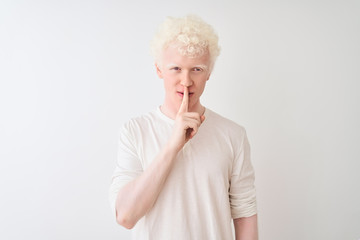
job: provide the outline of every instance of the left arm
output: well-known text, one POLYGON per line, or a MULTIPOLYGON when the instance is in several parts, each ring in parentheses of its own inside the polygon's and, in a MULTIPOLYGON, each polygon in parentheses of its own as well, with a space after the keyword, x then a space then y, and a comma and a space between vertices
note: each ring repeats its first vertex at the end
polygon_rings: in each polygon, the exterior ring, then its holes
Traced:
POLYGON ((230 181, 230 189, 229 194, 231 213, 234 224, 236 240, 258 240, 257 210, 256 203, 256 192, 254 184, 255 178, 254 170, 252 164, 251 165, 250 146, 246 134, 245 129, 242 130, 244 131, 240 133, 243 137, 237 152, 235 158, 232 174, 230 181))
POLYGON ((258 240, 258 233, 257 218, 257 214, 254 215, 250 217, 248 217, 238 218, 233 220, 234 224, 235 232, 235 239, 238 240, 258 240))

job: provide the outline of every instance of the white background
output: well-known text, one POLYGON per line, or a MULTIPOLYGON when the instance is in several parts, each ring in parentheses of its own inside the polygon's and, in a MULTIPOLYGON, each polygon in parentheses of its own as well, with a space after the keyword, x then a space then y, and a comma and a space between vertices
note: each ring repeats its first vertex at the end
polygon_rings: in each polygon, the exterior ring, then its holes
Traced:
POLYGON ((360 1, 211 1, 207 0, 170 2, 157 0, 149 1, 18 1, 2 0, 0 4, 0 185, 0 238, 8 240, 33 239, 41 240, 74 239, 129 239, 130 233, 115 223, 108 202, 108 189, 116 158, 118 126, 130 118, 152 110, 163 102, 162 82, 157 78, 149 52, 149 43, 158 25, 168 16, 181 16, 194 12, 215 27, 220 37, 222 51, 203 97, 203 104, 246 127, 251 144, 258 196, 260 238, 266 240, 355 240, 360 238, 360 195, 359 190, 360 150, 360 93, 360 1))

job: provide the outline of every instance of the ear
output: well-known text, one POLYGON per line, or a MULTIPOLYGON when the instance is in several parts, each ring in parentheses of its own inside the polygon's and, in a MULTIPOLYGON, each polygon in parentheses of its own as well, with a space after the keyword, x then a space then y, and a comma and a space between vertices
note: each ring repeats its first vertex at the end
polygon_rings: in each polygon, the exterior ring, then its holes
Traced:
POLYGON ((207 82, 210 78, 214 65, 214 63, 210 63, 210 65, 209 63, 210 67, 208 71, 208 75, 206 80, 207 82))
POLYGON ((155 63, 156 72, 159 78, 162 79, 163 79, 163 76, 161 70, 158 65, 159 64, 155 63))
POLYGON ((210 78, 211 74, 211 71, 208 75, 207 79, 206 80, 207 82, 210 78))

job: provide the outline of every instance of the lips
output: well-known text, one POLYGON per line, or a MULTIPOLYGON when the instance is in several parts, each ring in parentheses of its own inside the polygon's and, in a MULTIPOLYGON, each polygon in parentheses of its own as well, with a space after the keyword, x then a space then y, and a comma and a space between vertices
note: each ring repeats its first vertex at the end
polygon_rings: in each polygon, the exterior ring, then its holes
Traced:
MULTIPOLYGON (((178 91, 177 93, 182 96, 185 95, 183 94, 185 93, 181 92, 178 91)), ((191 92, 189 93, 189 97, 190 97, 195 93, 191 92)))

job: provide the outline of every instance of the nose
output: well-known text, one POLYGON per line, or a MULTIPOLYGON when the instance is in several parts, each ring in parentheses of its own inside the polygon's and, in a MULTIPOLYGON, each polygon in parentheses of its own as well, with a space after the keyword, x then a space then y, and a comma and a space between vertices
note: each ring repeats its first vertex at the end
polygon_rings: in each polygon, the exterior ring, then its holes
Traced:
POLYGON ((181 76, 180 83, 180 84, 184 86, 185 87, 189 87, 194 84, 193 83, 193 82, 189 72, 185 72, 185 70, 181 76))

